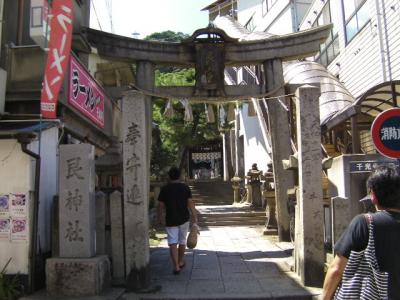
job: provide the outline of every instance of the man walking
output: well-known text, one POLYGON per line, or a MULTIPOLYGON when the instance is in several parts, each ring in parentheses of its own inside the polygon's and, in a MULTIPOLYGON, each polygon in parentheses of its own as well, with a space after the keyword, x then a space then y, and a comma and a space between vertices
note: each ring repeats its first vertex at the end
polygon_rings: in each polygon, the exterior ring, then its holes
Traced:
POLYGON ((180 172, 178 168, 172 167, 168 173, 170 180, 168 184, 162 187, 158 199, 159 203, 158 212, 158 223, 161 223, 162 212, 165 211, 166 216, 165 221, 171 258, 174 269, 173 270, 173 274, 177 275, 185 265, 184 257, 186 248, 186 238, 189 227, 189 222, 190 216, 193 224, 197 223, 197 214, 190 189, 187 185, 179 181, 180 177, 180 172))

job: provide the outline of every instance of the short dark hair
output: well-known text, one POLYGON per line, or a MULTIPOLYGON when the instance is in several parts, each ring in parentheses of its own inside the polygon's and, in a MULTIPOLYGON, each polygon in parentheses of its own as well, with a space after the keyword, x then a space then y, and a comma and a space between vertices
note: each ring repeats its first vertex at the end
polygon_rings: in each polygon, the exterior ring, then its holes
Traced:
POLYGON ((180 170, 176 167, 171 167, 168 173, 169 176, 171 180, 176 180, 180 178, 180 170))
POLYGON ((393 168, 385 166, 381 166, 372 172, 367 181, 367 189, 374 192, 379 204, 384 208, 400 208, 400 177, 398 172, 393 168))

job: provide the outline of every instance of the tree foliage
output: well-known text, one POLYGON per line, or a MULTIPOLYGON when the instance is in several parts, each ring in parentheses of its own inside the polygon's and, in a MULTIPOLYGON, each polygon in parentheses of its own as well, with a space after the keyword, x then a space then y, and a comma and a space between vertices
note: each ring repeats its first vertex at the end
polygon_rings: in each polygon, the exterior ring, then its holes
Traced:
MULTIPOLYGON (((158 175, 172 165, 178 165, 183 166, 182 162, 186 159, 186 150, 191 146, 203 144, 209 141, 219 138, 219 133, 217 123, 207 123, 205 111, 205 106, 203 103, 195 104, 191 103, 193 118, 193 122, 184 122, 184 108, 179 99, 173 100, 174 117, 168 118, 163 116, 167 102, 167 99, 154 99, 153 106, 153 122, 157 124, 153 132, 152 158, 151 162, 152 172, 154 175, 158 175)), ((156 71, 156 86, 193 86, 195 83, 195 71, 193 68, 185 69, 180 69, 176 68, 170 69, 161 68, 156 71)), ((166 41, 178 41, 188 36, 181 33, 174 33, 170 31, 155 33, 145 39, 156 39, 166 41)), ((216 115, 216 109, 214 106, 214 112, 216 115)))
POLYGON ((181 32, 175 32, 168 30, 169 31, 157 32, 153 33, 144 38, 144 40, 153 40, 157 41, 174 42, 179 42, 183 40, 184 39, 189 37, 189 35, 181 32))

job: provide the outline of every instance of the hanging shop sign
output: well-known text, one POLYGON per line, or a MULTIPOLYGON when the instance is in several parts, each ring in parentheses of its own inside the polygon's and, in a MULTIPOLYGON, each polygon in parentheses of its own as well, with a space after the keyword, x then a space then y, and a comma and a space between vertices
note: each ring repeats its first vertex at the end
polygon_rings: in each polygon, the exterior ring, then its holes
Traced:
POLYGON ((50 22, 51 30, 49 44, 49 49, 45 71, 41 96, 41 113, 44 118, 56 118, 56 112, 58 96, 64 77, 65 73, 67 70, 71 47, 72 35, 73 27, 72 23, 73 17, 73 0, 53 0, 52 3, 51 12, 52 18, 50 22))
POLYGON ((104 122, 105 94, 103 90, 86 69, 77 59, 74 55, 71 55, 70 60, 70 70, 68 91, 68 103, 98 126, 104 129, 104 122))
POLYGON ((400 108, 392 108, 381 113, 376 117, 372 125, 371 129, 371 133, 374 144, 376 148, 381 154, 391 158, 400 158, 400 108))

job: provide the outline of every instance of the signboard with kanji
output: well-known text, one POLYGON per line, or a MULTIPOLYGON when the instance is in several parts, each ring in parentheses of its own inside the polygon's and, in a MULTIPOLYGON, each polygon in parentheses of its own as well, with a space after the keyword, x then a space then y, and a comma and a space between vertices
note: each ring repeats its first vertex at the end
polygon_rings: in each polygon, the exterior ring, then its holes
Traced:
POLYGON ((104 118, 105 100, 106 98, 105 93, 99 84, 94 79, 82 64, 76 59, 74 55, 71 55, 70 60, 70 70, 68 102, 72 106, 98 126, 104 129, 104 118))
POLYGON ((395 168, 399 167, 398 162, 398 161, 389 161, 383 160, 385 161, 350 161, 349 164, 350 173, 367 173, 371 172, 381 166, 386 166, 390 167, 395 168))
POLYGON ((376 148, 381 154, 391 158, 400 158, 400 108, 393 108, 383 112, 376 117, 372 125, 371 129, 371 133, 374 144, 376 148))

